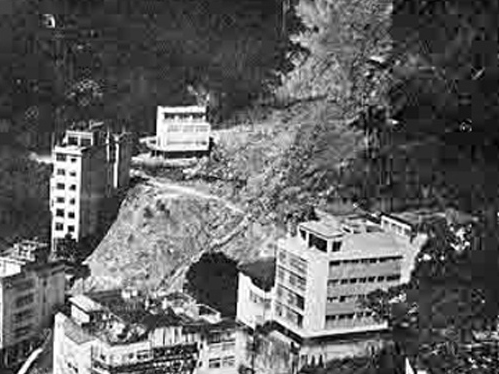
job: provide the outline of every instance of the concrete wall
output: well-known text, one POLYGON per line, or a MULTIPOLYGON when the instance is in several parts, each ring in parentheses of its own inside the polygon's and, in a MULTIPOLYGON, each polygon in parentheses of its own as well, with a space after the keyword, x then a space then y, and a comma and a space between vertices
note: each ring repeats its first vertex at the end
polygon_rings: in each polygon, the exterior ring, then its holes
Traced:
POLYGON ((261 325, 266 321, 271 320, 272 316, 271 308, 265 308, 265 303, 257 302, 254 297, 264 300, 269 300, 269 306, 272 299, 272 292, 266 292, 259 288, 253 284, 250 277, 239 271, 237 307, 237 314, 235 318, 253 329, 259 324, 261 325))

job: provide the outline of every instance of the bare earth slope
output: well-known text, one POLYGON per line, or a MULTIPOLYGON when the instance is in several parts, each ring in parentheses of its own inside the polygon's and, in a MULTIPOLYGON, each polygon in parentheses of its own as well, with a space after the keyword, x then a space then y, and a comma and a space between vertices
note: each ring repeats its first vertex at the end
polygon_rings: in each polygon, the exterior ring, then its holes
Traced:
MULTIPOLYGON (((91 276, 83 282, 78 282, 74 287, 74 291, 88 291, 94 289, 107 289, 129 284, 152 289, 162 286, 175 289, 182 287, 184 274, 189 265, 198 259, 204 251, 220 250, 238 261, 244 261, 257 257, 263 252, 273 254, 272 242, 280 232, 272 223, 253 214, 254 202, 246 198, 249 189, 265 190, 265 179, 276 172, 280 159, 294 139, 294 132, 280 131, 280 124, 274 128, 262 125, 253 127, 239 127, 218 133, 219 156, 224 160, 212 161, 202 167, 203 173, 218 174, 221 179, 208 182, 199 179, 183 182, 174 182, 165 177, 149 177, 131 189, 123 202, 116 220, 99 246, 86 261, 91 271, 91 276), (247 180, 247 184, 242 190, 229 180, 231 176, 247 180)), ((251 195, 255 195, 257 191, 252 191, 251 195)))

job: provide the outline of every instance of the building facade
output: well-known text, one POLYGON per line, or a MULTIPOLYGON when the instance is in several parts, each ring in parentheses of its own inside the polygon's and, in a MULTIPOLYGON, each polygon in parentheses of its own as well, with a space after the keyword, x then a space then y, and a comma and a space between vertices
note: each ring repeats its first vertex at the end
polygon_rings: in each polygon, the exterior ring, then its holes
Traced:
POLYGON ((50 202, 52 215, 52 244, 54 248, 57 241, 68 235, 78 241, 87 236, 94 234, 99 231, 102 202, 113 194, 117 189, 122 188, 128 183, 132 144, 128 133, 111 135, 105 131, 103 123, 86 123, 75 126, 67 131, 62 141, 53 148, 53 160, 54 170, 51 179, 50 202))
POLYGON ((169 107, 163 107, 159 106, 157 109, 156 130, 156 136, 155 143, 150 145, 153 155, 169 155, 173 156, 192 155, 202 155, 208 153, 210 148, 210 144, 211 126, 207 120, 207 107, 199 106, 169 107))
POLYGON ((238 285, 237 310, 236 318, 251 329, 255 329, 257 325, 262 325, 272 317, 272 312, 271 307, 274 296, 275 262, 275 258, 267 258, 239 266, 238 285))
POLYGON ((77 372, 81 374, 100 373, 104 374, 119 373, 141 374, 196 373, 204 374, 219 373, 236 374, 238 366, 245 356, 239 353, 245 343, 241 326, 234 322, 222 320, 217 312, 206 306, 197 304, 182 294, 169 295, 162 300, 142 297, 136 293, 125 295, 125 292, 112 291, 89 295, 79 295, 71 298, 71 315, 56 314, 54 337, 54 374, 61 374, 77 372))
POLYGON ((43 329, 51 326, 52 318, 56 308, 64 304, 65 281, 64 266, 57 262, 49 262, 48 258, 50 250, 48 245, 34 241, 24 241, 15 245, 0 256, 0 353, 1 365, 9 366, 27 357, 34 343, 34 339, 39 338, 43 329))

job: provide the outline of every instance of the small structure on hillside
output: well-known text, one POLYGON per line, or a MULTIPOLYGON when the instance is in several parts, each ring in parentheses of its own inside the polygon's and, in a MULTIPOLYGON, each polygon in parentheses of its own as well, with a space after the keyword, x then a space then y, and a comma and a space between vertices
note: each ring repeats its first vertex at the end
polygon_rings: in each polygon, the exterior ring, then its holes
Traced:
POLYGON ((167 107, 157 106, 156 131, 156 137, 152 138, 147 144, 153 156, 164 156, 173 158, 186 157, 198 157, 203 156, 209 153, 211 146, 211 126, 207 119, 207 106, 189 106, 167 107))

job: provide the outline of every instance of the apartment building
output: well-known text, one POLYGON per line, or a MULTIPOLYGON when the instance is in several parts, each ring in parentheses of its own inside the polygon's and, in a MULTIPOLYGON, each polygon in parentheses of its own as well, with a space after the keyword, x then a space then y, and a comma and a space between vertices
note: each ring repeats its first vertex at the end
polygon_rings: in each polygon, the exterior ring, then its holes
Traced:
POLYGON ((132 144, 131 135, 127 133, 117 134, 111 134, 107 132, 102 122, 77 123, 67 131, 62 141, 53 148, 53 161, 54 169, 52 177, 50 194, 52 218, 52 245, 56 245, 57 240, 69 235, 77 241, 85 237, 98 232, 103 201, 128 183, 132 144))
POLYGON ((361 216, 350 216, 338 217, 319 212, 319 220, 300 223, 287 237, 279 240, 277 246, 275 298, 273 309, 273 319, 282 333, 300 346, 300 366, 312 362, 325 362, 332 357, 362 353, 366 350, 379 348, 381 343, 379 338, 387 328, 387 323, 375 319, 372 313, 361 304, 366 295, 377 289, 386 289, 401 283, 404 264, 404 258, 409 250, 398 243, 393 234, 385 232, 380 226, 361 216), (372 335, 372 340, 365 338, 372 335))
POLYGON ((275 291, 274 287, 275 277, 275 258, 270 257, 239 265, 238 286, 237 311, 237 319, 247 326, 254 330, 257 325, 262 325, 271 319, 272 315, 271 306, 275 291))
POLYGON ((0 255, 0 366, 7 367, 13 365, 26 358, 42 330, 50 326, 55 309, 64 304, 65 278, 63 264, 48 261, 50 250, 48 244, 25 240, 17 244, 0 255))
POLYGON ((100 373, 161 374, 176 373, 197 373, 204 374, 219 373, 236 374, 238 366, 244 358, 244 351, 241 350, 246 344, 241 326, 234 322, 221 319, 219 313, 205 305, 198 304, 186 295, 177 293, 161 298, 146 297, 135 291, 104 291, 88 295, 79 295, 72 298, 70 316, 60 313, 56 315, 54 338, 54 374, 77 373, 81 374, 100 373))
POLYGON ((210 141, 211 127, 207 119, 207 107, 203 106, 194 106, 162 107, 157 107, 156 132, 156 138, 150 146, 153 155, 179 156, 178 157, 191 155, 200 156, 209 152, 210 146, 210 141))

